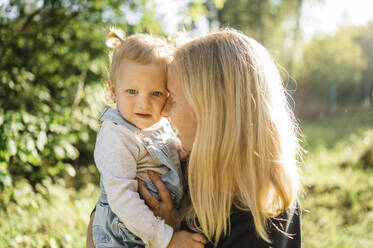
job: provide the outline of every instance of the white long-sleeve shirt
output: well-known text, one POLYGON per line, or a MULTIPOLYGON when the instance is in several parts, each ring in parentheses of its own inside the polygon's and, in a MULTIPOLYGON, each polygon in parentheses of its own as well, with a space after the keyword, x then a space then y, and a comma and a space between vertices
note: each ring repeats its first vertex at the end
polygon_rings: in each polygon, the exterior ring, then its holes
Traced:
POLYGON ((150 169, 162 174, 167 172, 168 168, 153 159, 147 151, 138 135, 134 135, 132 131, 123 126, 115 124, 109 121, 103 121, 97 136, 94 157, 96 165, 101 174, 103 183, 107 196, 109 205, 112 210, 132 233, 141 238, 147 247, 162 248, 167 247, 173 235, 173 229, 160 218, 155 216, 151 210, 140 197, 138 193, 138 184, 136 178, 140 178, 143 180, 149 180, 146 174, 146 170, 150 169))

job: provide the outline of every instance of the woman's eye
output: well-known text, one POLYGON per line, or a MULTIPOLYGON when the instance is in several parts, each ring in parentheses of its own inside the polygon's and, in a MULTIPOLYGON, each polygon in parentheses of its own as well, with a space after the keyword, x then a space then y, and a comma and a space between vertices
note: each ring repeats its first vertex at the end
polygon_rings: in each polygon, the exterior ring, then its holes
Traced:
POLYGON ((136 94, 137 92, 137 90, 133 89, 127 89, 129 90, 125 90, 130 94, 136 94))
POLYGON ((152 91, 152 96, 160 96, 164 93, 157 91, 153 92, 152 91))

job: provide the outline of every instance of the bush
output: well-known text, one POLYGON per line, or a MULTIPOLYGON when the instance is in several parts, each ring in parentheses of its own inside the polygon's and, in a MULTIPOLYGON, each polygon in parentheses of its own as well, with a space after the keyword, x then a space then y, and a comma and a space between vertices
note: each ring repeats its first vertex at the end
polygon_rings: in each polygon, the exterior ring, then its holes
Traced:
POLYGON ((15 180, 25 178, 33 187, 46 177, 56 178, 75 174, 76 161, 85 162, 79 166, 90 164, 96 131, 98 127, 97 117, 104 103, 100 95, 103 91, 102 86, 106 78, 107 56, 104 39, 110 24, 121 23, 121 27, 129 34, 135 32, 148 32, 150 27, 154 33, 160 33, 160 29, 154 16, 154 6, 147 1, 142 2, 111 0, 101 1, 97 0, 37 1, 27 1, 14 0, 2 5, 0 21, 0 41, 2 45, 0 49, 1 58, 0 65, 0 132, 2 136, 0 143, 0 187, 1 203, 6 204, 12 197, 12 186, 15 180), (126 24, 122 10, 126 6, 129 11, 136 11, 143 15, 136 24, 126 24))

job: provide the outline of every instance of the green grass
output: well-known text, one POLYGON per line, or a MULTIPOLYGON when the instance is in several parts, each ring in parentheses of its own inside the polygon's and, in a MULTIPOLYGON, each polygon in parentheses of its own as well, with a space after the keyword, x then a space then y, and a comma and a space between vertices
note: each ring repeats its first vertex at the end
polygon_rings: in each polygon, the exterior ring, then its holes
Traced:
POLYGON ((0 247, 49 247, 54 248, 61 247, 68 248, 85 247, 85 239, 87 224, 89 220, 89 215, 95 204, 98 198, 99 192, 97 186, 89 183, 83 188, 77 191, 72 188, 68 188, 63 180, 53 184, 48 180, 43 182, 43 186, 39 185, 36 187, 38 192, 36 194, 25 181, 18 181, 14 190, 16 202, 12 202, 7 205, 7 209, 0 210, 1 221, 0 226, 0 247))
POLYGON ((373 146, 373 111, 363 111, 356 113, 322 120, 300 123, 305 137, 305 147, 308 151, 304 156, 303 172, 304 196, 301 200, 302 206, 305 210, 303 217, 303 238, 305 247, 336 247, 341 248, 346 247, 373 247, 373 168, 364 170, 359 159, 364 151, 373 146))
MULTIPOLYGON (((364 171, 359 162, 359 158, 366 148, 373 145, 373 111, 363 111, 357 113, 316 121, 303 121, 301 125, 305 140, 303 145, 308 152, 304 156, 302 181, 304 186, 304 192, 301 201, 303 211, 303 235, 304 247, 309 248, 318 247, 337 248, 364 247, 373 247, 373 168, 364 171)), ((62 180, 56 183, 47 180, 37 187, 37 193, 33 192, 30 186, 24 181, 17 182, 14 190, 16 201, 8 204, 6 209, 0 209, 0 247, 85 247, 85 235, 90 212, 94 206, 99 194, 98 186, 90 182, 78 191, 70 187, 62 180)))

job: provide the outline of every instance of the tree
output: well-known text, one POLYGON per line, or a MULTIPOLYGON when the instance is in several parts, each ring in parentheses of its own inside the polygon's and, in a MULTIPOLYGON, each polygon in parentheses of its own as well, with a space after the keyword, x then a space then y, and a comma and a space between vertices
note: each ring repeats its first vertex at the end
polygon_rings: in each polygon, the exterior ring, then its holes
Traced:
POLYGON ((67 173, 74 176, 77 160, 83 157, 90 158, 94 143, 96 129, 98 128, 97 117, 103 106, 103 101, 98 100, 106 77, 107 55, 104 39, 110 25, 119 25, 128 35, 137 32, 150 32, 160 34, 162 30, 155 17, 153 1, 144 0, 140 1, 130 0, 67 0, 63 1, 45 0, 31 1, 11 0, 1 5, 0 30, 1 53, 0 68, 0 131, 1 135, 0 146, 0 197, 4 202, 11 198, 12 181, 18 178, 26 178, 33 186, 46 177, 62 176, 67 173))
POLYGON ((248 1, 244 0, 227 0, 225 3, 223 8, 218 11, 218 17, 222 26, 230 26, 245 32, 272 50, 279 52, 284 46, 284 41, 293 26, 286 25, 286 23, 295 19, 298 5, 298 0, 284 0, 280 1, 262 0, 252 0, 248 1))
POLYGON ((298 94, 297 99, 304 104, 311 104, 315 107, 321 103, 327 102, 329 97, 329 104, 330 110, 335 111, 336 101, 338 100, 340 105, 344 106, 357 101, 356 98, 361 78, 361 74, 364 69, 366 64, 362 54, 362 49, 353 41, 356 36, 356 31, 348 28, 342 28, 334 35, 325 36, 321 38, 314 38, 309 44, 304 47, 303 56, 301 62, 298 66, 296 76, 300 89, 303 94, 298 94), (300 98, 308 98, 309 101, 300 98))
POLYGON ((373 85, 373 21, 366 26, 367 27, 362 27, 359 32, 356 38, 357 43, 359 44, 363 52, 363 56, 367 63, 366 67, 362 73, 362 80, 364 95, 364 104, 368 106, 369 105, 373 106, 373 89, 372 91, 373 85))

